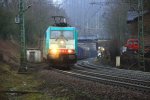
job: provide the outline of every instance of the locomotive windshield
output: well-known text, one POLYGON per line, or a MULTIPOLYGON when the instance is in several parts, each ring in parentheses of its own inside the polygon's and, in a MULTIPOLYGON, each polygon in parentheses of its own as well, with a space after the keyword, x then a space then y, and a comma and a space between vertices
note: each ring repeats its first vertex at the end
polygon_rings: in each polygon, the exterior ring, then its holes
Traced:
POLYGON ((72 31, 51 31, 51 35, 50 38, 52 39, 56 39, 63 36, 64 38, 72 40, 70 39, 74 39, 74 35, 72 31))

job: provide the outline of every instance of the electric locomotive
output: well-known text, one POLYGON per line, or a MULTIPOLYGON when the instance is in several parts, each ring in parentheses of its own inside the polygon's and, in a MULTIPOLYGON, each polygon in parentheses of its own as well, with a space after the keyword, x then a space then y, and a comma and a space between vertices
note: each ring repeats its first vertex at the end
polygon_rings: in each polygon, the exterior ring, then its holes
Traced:
POLYGON ((55 24, 53 26, 49 26, 46 31, 45 37, 45 41, 44 54, 47 60, 51 66, 67 67, 76 63, 77 61, 77 38, 78 34, 76 28, 74 27, 70 27, 66 22, 64 17, 60 16, 54 16, 55 24), (59 21, 56 20, 59 19, 59 21))

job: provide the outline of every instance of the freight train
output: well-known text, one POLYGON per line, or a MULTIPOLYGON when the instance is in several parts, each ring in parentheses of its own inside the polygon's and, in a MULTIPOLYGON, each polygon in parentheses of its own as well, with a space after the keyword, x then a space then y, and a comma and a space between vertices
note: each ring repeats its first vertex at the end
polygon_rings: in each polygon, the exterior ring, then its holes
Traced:
POLYGON ((91 47, 93 46, 89 46, 85 45, 87 46, 79 45, 78 43, 78 47, 77 58, 79 60, 90 58, 93 58, 97 56, 97 52, 96 47, 94 48, 91 47))
POLYGON ((49 26, 47 29, 45 36, 43 55, 47 62, 52 66, 58 67, 58 66, 62 68, 67 67, 67 68, 71 65, 75 64, 77 61, 77 52, 78 50, 77 43, 78 45, 77 40, 78 33, 76 28, 75 27, 71 27, 65 22, 65 18, 60 16, 54 16, 55 24, 53 26, 49 26), (60 18, 59 22, 56 21, 58 17, 59 20, 60 18))

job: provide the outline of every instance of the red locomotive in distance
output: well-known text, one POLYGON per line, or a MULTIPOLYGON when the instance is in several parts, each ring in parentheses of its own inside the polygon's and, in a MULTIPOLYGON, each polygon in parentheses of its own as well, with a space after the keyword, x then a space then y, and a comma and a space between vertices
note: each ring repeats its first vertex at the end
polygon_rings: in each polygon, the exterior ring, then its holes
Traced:
POLYGON ((125 45, 126 49, 127 47, 127 51, 139 52, 138 51, 139 46, 138 39, 128 39, 126 44, 125 45))
MULTIPOLYGON (((139 43, 137 38, 130 38, 129 40, 128 38, 126 45, 125 43, 126 51, 130 51, 136 53, 138 52, 139 47, 139 43)), ((150 45, 144 45, 144 53, 150 53, 150 45)))

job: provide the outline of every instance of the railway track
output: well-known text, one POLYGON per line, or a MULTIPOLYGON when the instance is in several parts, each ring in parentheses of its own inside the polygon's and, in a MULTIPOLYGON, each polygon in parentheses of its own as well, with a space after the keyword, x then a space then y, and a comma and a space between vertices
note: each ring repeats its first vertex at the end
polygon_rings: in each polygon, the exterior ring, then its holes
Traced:
POLYGON ((92 81, 97 82, 108 85, 112 85, 122 87, 129 89, 140 91, 148 93, 150 93, 150 81, 136 79, 135 77, 135 79, 131 77, 125 77, 125 74, 124 77, 117 75, 119 74, 114 74, 115 72, 113 74, 108 71, 112 69, 111 68, 109 69, 110 68, 107 69, 106 67, 105 71, 107 70, 109 73, 110 74, 106 73, 102 73, 98 71, 100 70, 94 70, 97 68, 89 68, 89 69, 87 68, 91 65, 87 64, 87 67, 85 67, 86 65, 85 63, 84 66, 80 64, 78 64, 70 71, 55 70, 61 73, 69 75, 75 77, 81 78, 83 79, 92 81), (81 69, 82 67, 82 71, 81 69), (78 68, 75 68, 76 67, 78 68))
POLYGON ((118 81, 123 82, 134 84, 141 85, 145 86, 150 87, 150 82, 148 81, 144 81, 135 79, 125 78, 126 77, 112 76, 112 75, 97 73, 99 72, 95 73, 86 71, 77 70, 72 71, 74 72, 81 73, 85 75, 88 75, 96 77, 104 78, 105 79, 118 81))
POLYGON ((85 62, 79 62, 81 63, 77 63, 71 70, 67 71, 62 70, 54 69, 53 70, 58 72, 61 73, 75 77, 77 77, 83 79, 92 81, 97 82, 108 85, 112 85, 120 87, 128 88, 129 89, 136 90, 144 92, 150 93, 150 79, 147 78, 150 78, 150 74, 148 73, 140 73, 140 72, 121 69, 114 68, 106 66, 101 66, 95 65, 91 63, 85 62))
POLYGON ((150 81, 150 73, 146 72, 137 71, 129 70, 114 68, 106 66, 100 66, 89 63, 83 63, 85 64, 81 63, 78 63, 75 68, 80 69, 87 70, 93 72, 97 73, 95 72, 106 74, 110 75, 108 74, 110 74, 114 76, 117 76, 129 78, 146 81, 150 81))

